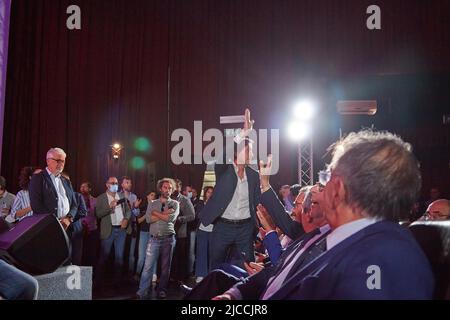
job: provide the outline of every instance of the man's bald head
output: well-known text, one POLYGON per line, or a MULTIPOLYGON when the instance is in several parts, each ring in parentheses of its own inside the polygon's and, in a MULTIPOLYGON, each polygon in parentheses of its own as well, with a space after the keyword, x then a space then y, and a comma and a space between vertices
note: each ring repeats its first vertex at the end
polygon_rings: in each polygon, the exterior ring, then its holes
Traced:
POLYGON ((430 220, 446 220, 450 219, 450 201, 446 199, 438 199, 430 204, 427 210, 427 216, 428 214, 430 220))

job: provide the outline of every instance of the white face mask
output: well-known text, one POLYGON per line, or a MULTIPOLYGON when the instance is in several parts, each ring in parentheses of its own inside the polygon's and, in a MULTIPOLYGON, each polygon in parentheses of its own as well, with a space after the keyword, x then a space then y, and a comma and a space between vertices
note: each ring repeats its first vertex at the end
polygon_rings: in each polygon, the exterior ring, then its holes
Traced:
POLYGON ((118 190, 118 185, 110 185, 109 190, 111 193, 116 193, 118 190))
POLYGON ((188 197, 190 199, 192 199, 192 195, 193 197, 192 192, 188 192, 187 198, 188 197))

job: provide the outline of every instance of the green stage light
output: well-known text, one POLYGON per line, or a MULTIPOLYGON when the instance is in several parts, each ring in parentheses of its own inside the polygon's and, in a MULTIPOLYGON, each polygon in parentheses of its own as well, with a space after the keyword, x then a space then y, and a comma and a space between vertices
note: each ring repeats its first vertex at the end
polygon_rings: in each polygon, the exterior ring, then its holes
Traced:
POLYGON ((145 160, 141 157, 137 156, 131 159, 131 164, 132 168, 136 169, 140 169, 144 168, 145 164, 145 160))
POLYGON ((138 137, 134 142, 134 146, 138 151, 145 152, 149 151, 151 146, 149 141, 148 139, 143 137, 138 137))

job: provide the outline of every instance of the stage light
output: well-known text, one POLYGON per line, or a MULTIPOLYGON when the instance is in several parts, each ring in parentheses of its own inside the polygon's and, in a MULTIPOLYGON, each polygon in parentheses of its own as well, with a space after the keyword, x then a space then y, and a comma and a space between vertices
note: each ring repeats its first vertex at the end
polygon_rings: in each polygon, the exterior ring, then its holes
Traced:
POLYGON ((288 127, 288 133, 290 138, 295 141, 300 141, 305 139, 309 137, 311 133, 311 129, 310 125, 304 122, 300 121, 293 121, 288 127))
POLYGON ((149 151, 151 147, 150 141, 147 138, 143 137, 138 137, 134 142, 134 146, 138 151, 145 152, 149 151))
POLYGON ((131 163, 132 168, 136 169, 140 169, 144 168, 145 164, 145 160, 141 157, 139 156, 137 156, 132 158, 131 163))
POLYGON ((314 103, 310 100, 304 100, 296 103, 294 106, 294 114, 297 119, 301 120, 308 121, 313 119, 316 113, 316 107, 314 103))
POLYGON ((121 151, 124 148, 118 143, 113 143, 115 144, 111 145, 112 153, 113 158, 115 159, 119 159, 121 151))

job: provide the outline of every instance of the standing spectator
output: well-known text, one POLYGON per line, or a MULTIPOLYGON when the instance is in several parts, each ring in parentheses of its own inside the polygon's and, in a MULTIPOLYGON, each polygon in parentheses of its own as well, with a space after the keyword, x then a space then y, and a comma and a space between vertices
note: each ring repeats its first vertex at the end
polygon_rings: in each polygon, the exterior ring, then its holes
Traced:
POLYGON ((95 266, 98 251, 99 239, 99 232, 97 224, 97 218, 95 214, 96 198, 91 195, 92 189, 92 184, 88 181, 84 181, 80 186, 80 192, 83 198, 86 205, 87 210, 87 214, 85 218, 83 218, 84 235, 83 238, 83 258, 82 264, 89 266, 95 266))
POLYGON ((142 201, 141 199, 138 199, 137 195, 132 192, 132 181, 130 177, 125 176, 121 178, 121 186, 122 190, 121 192, 121 196, 127 199, 129 206, 131 209, 131 215, 130 219, 131 233, 128 237, 130 241, 129 253, 128 266, 130 277, 134 277, 135 273, 136 249, 136 242, 138 241, 137 234, 137 217, 140 212, 139 208, 142 201))
POLYGON ((182 182, 176 178, 176 189, 172 197, 173 199, 177 200, 180 206, 180 211, 176 221, 175 227, 176 239, 177 239, 174 254, 172 276, 176 281, 183 282, 187 277, 188 273, 189 251, 189 241, 187 227, 188 222, 193 221, 195 218, 194 208, 189 198, 182 194, 182 182))
POLYGON ((17 194, 14 202, 12 207, 10 216, 12 221, 20 220, 27 216, 33 215, 33 211, 32 211, 30 203, 30 199, 28 189, 32 176, 42 171, 41 169, 32 167, 25 167, 21 169, 19 180, 19 185, 21 189, 17 194))
POLYGON ((64 228, 69 233, 82 231, 82 216, 77 214, 78 208, 71 183, 61 175, 65 165, 66 159, 66 153, 61 148, 51 148, 46 155, 47 167, 39 173, 34 175, 30 182, 29 189, 30 201, 33 214, 52 214, 59 219, 64 228))
MULTIPOLYGON (((146 220, 146 211, 148 207, 152 202, 156 200, 156 191, 151 191, 147 194, 145 202, 141 204, 141 212, 137 220, 140 229, 139 236, 139 241, 138 260, 136 269, 136 273, 135 280, 140 280, 141 275, 145 260, 146 252, 147 245, 149 240, 149 232, 150 224, 146 220)), ((156 275, 155 274, 155 270, 151 270, 152 274, 156 275)))
MULTIPOLYGON (((196 282, 199 283, 209 272, 209 265, 210 261, 209 256, 210 244, 210 240, 211 234, 213 230, 213 223, 205 227, 201 222, 197 231, 196 248, 195 271, 196 278, 196 282)), ((203 202, 199 202, 200 211, 211 197, 213 193, 214 189, 211 185, 204 188, 203 197, 204 198, 203 202)))
POLYGON ((170 197, 175 187, 175 182, 171 179, 165 178, 157 182, 157 186, 161 196, 156 200, 149 204, 146 214, 146 220, 150 225, 150 238, 147 246, 145 262, 140 281, 139 288, 137 294, 138 298, 143 299, 147 297, 157 260, 161 259, 161 274, 157 290, 158 298, 164 299, 167 295, 167 287, 169 280, 173 250, 176 242, 175 235, 175 222, 179 213, 179 204, 176 200, 172 200, 170 197))
POLYGON ((100 285, 103 278, 102 272, 114 244, 115 255, 114 270, 113 268, 115 286, 119 285, 123 268, 124 250, 126 237, 127 233, 131 233, 131 228, 129 221, 131 215, 131 211, 127 202, 123 195, 118 193, 118 181, 116 177, 109 177, 106 183, 106 192, 98 196, 96 204, 96 215, 100 220, 101 231, 100 235, 101 243, 101 248, 100 257, 97 264, 96 277, 96 282, 100 285))
POLYGON ((259 199, 261 194, 259 176, 258 172, 249 166, 253 159, 252 142, 248 137, 252 131, 253 122, 250 118, 250 111, 246 108, 244 128, 234 139, 235 152, 232 159, 227 159, 225 153, 225 159, 219 159, 213 164, 216 178, 215 193, 202 210, 200 221, 206 226, 214 222, 214 228, 211 237, 211 268, 216 268, 226 260, 230 248, 237 247, 238 252, 244 252, 250 261, 254 261, 254 241, 258 231, 257 226, 256 207, 259 203, 259 199))
POLYGON ((0 175, 0 205, 1 211, 0 218, 5 218, 9 215, 10 211, 15 199, 15 195, 6 191, 6 181, 4 177, 0 175))

